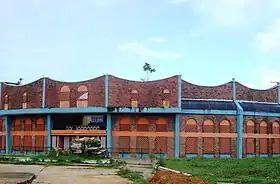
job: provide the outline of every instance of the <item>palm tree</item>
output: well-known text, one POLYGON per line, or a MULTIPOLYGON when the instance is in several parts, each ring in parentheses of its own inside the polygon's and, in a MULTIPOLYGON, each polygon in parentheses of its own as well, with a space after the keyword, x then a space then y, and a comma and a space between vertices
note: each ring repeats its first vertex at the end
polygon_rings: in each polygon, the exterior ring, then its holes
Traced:
POLYGON ((143 69, 146 73, 147 71, 147 76, 146 80, 149 81, 149 73, 157 72, 156 71, 154 67, 153 69, 149 63, 145 63, 143 67, 143 69))

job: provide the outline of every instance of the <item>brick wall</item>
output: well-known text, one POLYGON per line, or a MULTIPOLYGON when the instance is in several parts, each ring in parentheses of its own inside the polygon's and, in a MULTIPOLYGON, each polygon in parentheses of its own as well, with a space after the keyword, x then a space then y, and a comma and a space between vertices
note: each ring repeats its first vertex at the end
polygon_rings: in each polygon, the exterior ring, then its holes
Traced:
POLYGON ((8 95, 8 103, 9 109, 21 109, 23 105, 21 104, 25 101, 23 95, 26 91, 27 95, 27 108, 41 108, 42 106, 42 87, 43 79, 40 79, 36 81, 22 86, 15 86, 2 84, 2 92, 1 109, 3 109, 4 107, 5 98, 4 100, 5 95, 8 95))
POLYGON ((60 91, 63 86, 68 86, 70 89, 69 99, 70 101, 70 107, 77 107, 77 102, 78 98, 81 94, 81 93, 77 91, 80 86, 86 86, 88 90, 88 106, 93 106, 98 107, 105 106, 105 76, 103 76, 90 80, 82 82, 71 83, 55 81, 56 80, 47 79, 46 84, 46 107, 52 108, 56 107, 60 107, 61 92, 60 91))
POLYGON ((186 98, 201 99, 232 99, 232 82, 227 83, 222 85, 210 87, 211 86, 203 86, 195 85, 191 83, 184 81, 182 81, 182 97, 186 98))
POLYGON ((229 154, 234 157, 236 156, 236 138, 224 138, 217 136, 213 136, 205 137, 201 136, 205 133, 217 133, 218 136, 220 132, 221 133, 232 133, 232 134, 236 133, 236 116, 215 116, 209 115, 205 116, 201 115, 182 115, 181 118, 180 128, 180 132, 186 133, 186 135, 193 133, 198 136, 189 137, 185 137, 181 136, 180 139, 180 156, 184 158, 186 154, 195 154, 199 155, 208 154, 212 154, 217 157, 221 154, 226 150, 229 150, 229 154), (225 122, 225 121, 229 122, 229 128, 221 126, 221 122, 225 122), (213 126, 208 125, 204 124, 204 123, 209 121, 213 122, 213 126), (187 124, 190 119, 193 123, 187 124), (226 128, 229 130, 225 131, 225 129, 226 128))
POLYGON ((131 152, 132 156, 136 156, 136 153, 140 152, 147 153, 165 153, 170 156, 174 156, 174 116, 170 115, 141 116, 133 115, 135 116, 129 115, 113 115, 112 118, 113 138, 112 142, 113 146, 112 151, 113 149, 114 154, 118 155, 118 152, 131 152), (129 132, 134 134, 128 136, 114 136, 114 132, 120 133, 129 132), (166 137, 164 136, 156 136, 157 132, 169 133, 173 136, 166 137), (141 136, 141 133, 146 134, 144 133, 155 132, 150 136, 141 136), (165 121, 167 124, 159 124, 159 121, 165 121), (138 134, 138 136, 135 135, 138 134))
POLYGON ((160 80, 147 82, 129 81, 131 80, 121 79, 113 76, 109 76, 109 107, 131 107, 131 100, 138 100, 138 107, 163 107, 163 100, 168 100, 171 107, 178 107, 178 76, 176 76, 160 80), (163 93, 167 89, 170 93, 163 93), (132 93, 133 89, 137 91, 137 93, 132 93))
POLYGON ((237 82, 236 85, 236 98, 240 100, 258 101, 269 102, 277 102, 278 100, 278 94, 277 87, 271 88, 272 89, 262 90, 258 90, 249 88, 237 82))

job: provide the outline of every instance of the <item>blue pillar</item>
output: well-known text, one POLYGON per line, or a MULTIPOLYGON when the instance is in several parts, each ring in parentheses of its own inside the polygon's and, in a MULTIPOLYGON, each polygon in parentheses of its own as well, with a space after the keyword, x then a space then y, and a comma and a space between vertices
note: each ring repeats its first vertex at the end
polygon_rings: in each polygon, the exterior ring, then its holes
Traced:
POLYGON ((243 127, 244 117, 244 113, 243 109, 239 103, 237 102, 239 101, 234 101, 237 107, 237 157, 238 159, 242 159, 243 149, 243 127))
POLYGON ((232 93, 234 94, 232 94, 234 102, 236 99, 236 85, 235 78, 233 78, 232 81, 232 86, 233 84, 232 89, 232 93))
POLYGON ((0 109, 2 109, 2 82, 0 82, 0 109))
POLYGON ((107 148, 109 155, 110 156, 111 156, 112 148, 112 121, 111 114, 107 114, 106 128, 107 142, 107 148))
POLYGON ((175 119, 175 145, 174 143, 175 147, 174 154, 175 158, 179 158, 179 156, 180 148, 179 150, 180 144, 180 114, 176 114, 175 119))
POLYGON ((51 150, 52 145, 51 141, 51 137, 52 123, 51 115, 49 113, 47 116, 47 148, 49 153, 51 150))
POLYGON ((181 75, 179 75, 178 78, 178 107, 181 108, 181 104, 182 94, 182 84, 181 75))
POLYGON ((45 108, 45 101, 46 87, 46 78, 43 78, 42 91, 42 108, 45 108))
POLYGON ((278 104, 280 104, 280 83, 277 83, 278 91, 278 104))
POLYGON ((108 103, 109 89, 109 76, 107 75, 105 75, 105 107, 108 107, 108 103))
POLYGON ((5 128, 6 138, 6 154, 10 154, 11 148, 10 149, 11 141, 11 133, 10 135, 11 129, 11 125, 10 118, 7 116, 5 116, 5 126, 6 130, 5 128))

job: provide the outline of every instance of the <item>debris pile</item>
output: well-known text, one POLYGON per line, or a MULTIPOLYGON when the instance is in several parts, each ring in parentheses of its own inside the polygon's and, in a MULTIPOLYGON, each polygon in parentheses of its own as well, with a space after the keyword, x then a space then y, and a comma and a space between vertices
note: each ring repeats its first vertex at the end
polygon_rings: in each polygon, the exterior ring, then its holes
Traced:
POLYGON ((105 156, 106 154, 106 149, 102 147, 101 146, 101 141, 97 138, 91 137, 93 138, 85 137, 84 138, 76 139, 72 143, 70 147, 70 150, 75 154, 89 155, 98 156, 105 156))
POLYGON ((199 178, 188 176, 181 174, 169 171, 158 171, 152 178, 149 182, 149 184, 210 184, 210 183, 203 180, 199 178))

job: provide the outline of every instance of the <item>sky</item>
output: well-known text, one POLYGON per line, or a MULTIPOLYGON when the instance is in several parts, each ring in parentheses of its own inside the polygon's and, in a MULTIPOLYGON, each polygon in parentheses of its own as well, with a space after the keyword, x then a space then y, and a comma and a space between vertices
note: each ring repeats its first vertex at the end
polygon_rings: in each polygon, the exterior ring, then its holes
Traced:
POLYGON ((109 74, 133 80, 139 80, 147 75, 142 69, 145 62, 149 63, 157 71, 150 75, 151 81, 175 75, 181 75, 184 80, 200 85, 210 86, 223 84, 230 81, 234 78, 243 84, 256 89, 265 89, 274 86, 270 81, 280 81, 280 0, 274 0, 136 0, 25 0, 0 0, 0 81, 7 81, 16 82, 21 76, 25 84, 44 76, 61 81, 81 81, 97 77, 104 74, 109 74))

